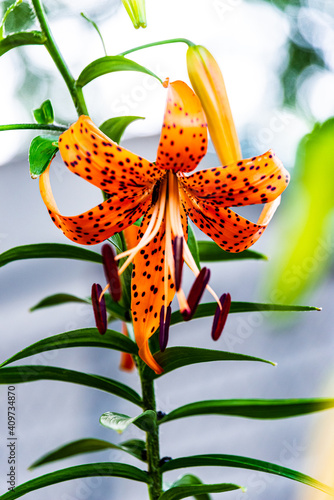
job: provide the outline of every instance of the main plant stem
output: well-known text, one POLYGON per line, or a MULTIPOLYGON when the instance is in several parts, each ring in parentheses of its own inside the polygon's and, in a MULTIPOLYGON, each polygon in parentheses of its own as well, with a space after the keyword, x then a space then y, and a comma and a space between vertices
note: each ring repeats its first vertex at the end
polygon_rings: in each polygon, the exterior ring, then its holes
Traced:
MULTIPOLYGON (((156 429, 152 432, 146 432, 146 442, 147 456, 148 470, 151 480, 148 486, 149 490, 149 500, 158 500, 162 492, 162 476, 159 465, 160 460, 159 433, 159 426, 156 426, 156 429)), ((139 358, 139 372, 141 380, 143 403, 143 411, 150 410, 156 411, 156 407, 154 385, 154 381, 145 379, 143 375, 145 365, 139 358)))
POLYGON ((46 16, 41 0, 31 0, 42 31, 46 38, 45 46, 62 76, 67 86, 76 109, 79 116, 83 114, 88 115, 87 109, 81 88, 76 87, 76 82, 62 56, 53 36, 49 25, 46 16))

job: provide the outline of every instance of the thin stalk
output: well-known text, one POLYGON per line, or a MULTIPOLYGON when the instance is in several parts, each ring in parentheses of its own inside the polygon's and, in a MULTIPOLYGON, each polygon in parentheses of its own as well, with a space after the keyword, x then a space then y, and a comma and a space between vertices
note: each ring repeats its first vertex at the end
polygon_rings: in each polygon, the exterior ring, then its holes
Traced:
POLYGON ((62 56, 53 36, 49 25, 46 16, 41 0, 31 0, 42 31, 46 38, 45 47, 46 47, 56 66, 60 72, 67 86, 76 109, 79 116, 83 114, 88 114, 86 105, 81 88, 77 88, 75 80, 62 56))
POLYGON ((14 124, 0 125, 0 131, 15 130, 25 129, 28 130, 33 129, 38 130, 42 130, 58 132, 63 132, 67 130, 68 129, 64 126, 60 125, 44 124, 24 124, 20 123, 22 124, 14 124))
MULTIPOLYGON (((149 490, 149 500, 158 500, 162 492, 162 476, 159 464, 160 460, 159 431, 159 427, 157 424, 155 432, 146 432, 146 445, 147 453, 148 471, 151 481, 148 486, 149 490)), ((155 393, 154 388, 154 383, 152 380, 148 380, 143 377, 143 373, 145 365, 142 360, 138 357, 139 367, 139 373, 141 381, 143 404, 143 411, 150 410, 156 411, 155 393)))
POLYGON ((173 43, 186 43, 190 48, 190 46, 194 46, 195 44, 189 40, 184 38, 178 38, 174 39, 170 39, 157 42, 155 42, 147 44, 133 48, 119 54, 119 55, 124 56, 130 53, 147 48, 155 46, 173 43))

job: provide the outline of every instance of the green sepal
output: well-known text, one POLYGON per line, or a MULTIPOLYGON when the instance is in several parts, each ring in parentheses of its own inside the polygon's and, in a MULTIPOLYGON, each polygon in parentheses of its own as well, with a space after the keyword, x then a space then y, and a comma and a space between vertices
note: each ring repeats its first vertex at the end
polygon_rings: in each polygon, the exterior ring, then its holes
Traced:
POLYGON ((119 144, 124 133, 127 127, 134 121, 144 119, 144 117, 134 116, 122 116, 118 117, 114 117, 107 120, 100 125, 100 130, 110 138, 110 139, 119 144))
POLYGON ((60 258, 82 260, 102 264, 102 256, 99 254, 88 249, 73 245, 57 243, 37 243, 39 244, 24 245, 12 248, 0 254, 0 267, 1 267, 7 264, 18 260, 48 258, 60 258))
POLYGON ((46 38, 41 32, 37 31, 31 31, 29 32, 24 32, 7 35, 4 39, 0 40, 0 56, 4 55, 8 51, 16 47, 27 45, 42 45, 46 42, 46 38))
POLYGON ((213 241, 201 241, 197 241, 200 260, 203 262, 212 262, 223 261, 240 260, 249 259, 264 260, 268 260, 267 256, 261 253, 251 250, 246 250, 242 252, 238 253, 233 253, 225 251, 221 248, 213 241))
POLYGON ((46 169, 56 154, 58 150, 57 142, 54 137, 48 137, 36 136, 32 141, 30 145, 29 152, 29 156, 30 174, 33 179, 38 178, 46 169))
POLYGON ((0 384, 15 384, 45 380, 53 380, 74 383, 97 389, 118 396, 139 406, 143 405, 141 399, 137 392, 131 388, 119 382, 102 376, 89 374, 57 367, 34 365, 26 366, 6 367, 0 369, 0 384))
POLYGON ((102 451, 109 449, 114 449, 128 453, 142 461, 142 453, 146 445, 144 441, 137 439, 127 441, 116 445, 104 440, 93 438, 84 438, 66 444, 46 454, 29 466, 29 470, 32 470, 40 466, 56 461, 75 456, 81 454, 102 451))
POLYGON ((313 478, 299 472, 276 464, 247 457, 233 455, 217 454, 207 454, 205 455, 201 455, 191 456, 173 459, 167 462, 161 466, 161 472, 163 473, 181 468, 204 466, 217 467, 215 466, 240 468, 268 473, 285 477, 313 487, 333 496, 334 490, 325 484, 320 482, 313 478))
POLYGON ((59 349, 75 347, 96 347, 112 349, 136 355, 138 351, 137 345, 128 337, 121 333, 108 329, 104 335, 100 335, 97 328, 86 328, 71 331, 45 338, 23 349, 3 362, 0 367, 3 367, 14 362, 40 353, 59 349))
POLYGON ((211 400, 195 402, 180 407, 170 412, 159 421, 160 424, 177 419, 193 416, 206 415, 230 415, 248 418, 259 419, 278 419, 287 418, 304 415, 315 412, 326 410, 334 407, 334 399, 318 398, 310 399, 249 399, 211 400))
POLYGON ((99 77, 109 73, 121 71, 135 71, 147 74, 157 79, 161 82, 161 79, 151 71, 135 62, 122 56, 105 56, 95 60, 84 68, 77 80, 77 87, 82 88, 93 80, 99 77))
POLYGON ((122 433, 132 424, 136 425, 140 429, 146 432, 154 432, 157 426, 157 421, 156 412, 152 410, 148 410, 137 416, 131 417, 123 414, 112 412, 106 412, 100 416, 100 421, 101 425, 108 428, 113 430, 120 434, 122 433))
POLYGON ((164 352, 158 352, 153 356, 157 362, 164 370, 162 374, 158 375, 146 365, 143 372, 144 379, 154 379, 179 368, 190 365, 200 363, 216 361, 254 361, 267 363, 275 366, 275 363, 261 358, 235 353, 223 351, 190 347, 179 346, 167 348, 164 352))
POLYGON ((36 109, 33 110, 33 114, 35 119, 38 124, 52 124, 54 121, 54 113, 51 101, 49 99, 45 101, 44 101, 40 107, 36 109))
POLYGON ((20 485, 0 496, 0 500, 14 500, 28 493, 51 485, 70 480, 89 477, 120 477, 146 483, 148 483, 150 479, 146 472, 131 465, 114 462, 101 462, 71 467, 43 475, 20 485))

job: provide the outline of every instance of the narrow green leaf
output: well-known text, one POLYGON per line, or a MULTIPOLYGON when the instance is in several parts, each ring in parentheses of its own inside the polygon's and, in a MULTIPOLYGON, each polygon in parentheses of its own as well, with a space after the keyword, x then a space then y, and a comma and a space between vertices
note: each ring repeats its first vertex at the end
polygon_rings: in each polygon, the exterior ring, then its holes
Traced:
POLYGON ((190 251, 195 261, 198 268, 201 269, 200 259, 198 242, 195 237, 194 233, 190 224, 188 224, 188 239, 187 243, 190 251))
POLYGON ((131 388, 117 381, 104 377, 61 368, 48 366, 33 365, 31 366, 19 366, 0 369, 0 384, 14 384, 44 380, 53 380, 74 383, 101 390, 120 397, 133 403, 139 406, 142 404, 140 396, 131 388))
POLYGON ((73 295, 64 293, 58 293, 60 294, 55 294, 47 297, 38 302, 38 303, 30 308, 31 313, 32 312, 39 309, 69 303, 77 302, 81 303, 90 304, 90 301, 86 299, 83 299, 73 295))
POLYGON ((19 360, 44 352, 59 349, 74 347, 97 347, 113 349, 118 351, 125 352, 132 354, 137 354, 138 349, 135 343, 128 337, 118 332, 108 329, 104 335, 100 335, 96 328, 87 328, 70 331, 43 339, 25 348, 2 363, 0 367, 2 367, 19 360))
POLYGON ((113 462, 103 463, 104 462, 75 466, 71 467, 54 472, 46 474, 15 487, 15 489, 7 492, 0 496, 0 500, 14 500, 26 494, 41 488, 69 480, 90 477, 120 477, 146 483, 149 483, 149 477, 146 472, 135 467, 127 464, 113 462))
POLYGON ((97 263, 102 263, 102 256, 95 252, 81 247, 68 244, 50 243, 40 243, 36 244, 26 245, 15 247, 1 254, 0 255, 0 267, 17 260, 48 258, 60 258, 82 260, 97 263))
POLYGON ((44 101, 40 107, 32 111, 35 119, 38 124, 52 124, 54 121, 54 113, 51 101, 49 99, 45 101, 44 101))
POLYGON ((264 254, 251 250, 246 250, 242 252, 238 253, 231 253, 225 251, 221 248, 213 241, 197 241, 199 253, 200 260, 203 262, 209 262, 237 260, 249 259, 264 260, 269 260, 264 254))
POLYGON ((311 477, 296 471, 276 464, 247 457, 221 454, 209 454, 205 455, 201 455, 185 457, 174 459, 162 465, 161 470, 163 473, 180 468, 202 466, 216 466, 240 468, 259 471, 281 476, 303 483, 325 492, 333 495, 334 491, 327 485, 316 480, 311 477))
POLYGON ((120 238, 120 233, 116 233, 116 234, 109 238, 109 240, 115 247, 119 252, 123 252, 124 251, 123 247, 123 243, 121 237, 120 238))
POLYGON ((160 375, 155 374, 148 366, 145 366, 144 371, 144 377, 148 379, 156 378, 174 370, 188 365, 207 362, 218 361, 255 361, 267 363, 275 366, 274 362, 251 356, 235 353, 223 351, 204 349, 200 348, 179 346, 168 348, 163 352, 159 352, 154 355, 155 359, 164 370, 164 372, 160 375))
POLYGON ((103 122, 100 126, 100 130, 107 135, 110 139, 119 144, 124 133, 127 127, 133 122, 137 120, 144 119, 143 117, 135 116, 121 116, 119 117, 114 117, 103 122))
POLYGON ((0 56, 4 55, 5 53, 13 48, 25 45, 42 45, 46 42, 46 38, 41 32, 35 31, 25 32, 17 33, 10 35, 6 36, 5 38, 0 41, 0 56))
MULTIPOLYGON (((42 308, 49 307, 66 304, 67 303, 83 303, 91 306, 91 298, 82 298, 69 294, 63 293, 59 293, 47 297, 43 299, 31 308, 30 309, 31 312, 38 310, 42 308)), ((118 303, 112 300, 111 296, 108 294, 105 295, 106 306, 107 310, 114 316, 124 321, 128 321, 130 317, 130 313, 122 306, 118 303)))
POLYGON ((152 432, 156 429, 157 423, 157 419, 156 414, 153 410, 148 410, 137 416, 131 417, 123 414, 112 412, 106 412, 100 416, 100 422, 103 426, 113 430, 121 434, 132 424, 136 425, 140 429, 146 432, 152 432))
MULTIPOLYGON (((298 312, 319 311, 322 309, 312 306, 301 306, 274 304, 257 303, 247 302, 240 302, 232 301, 230 313, 257 312, 269 311, 286 312, 298 312)), ((195 313, 194 318, 200 318, 214 315, 217 307, 216 301, 211 303, 205 303, 199 305, 195 313)), ((180 311, 174 311, 171 316, 171 325, 179 323, 184 321, 180 311)))
POLYGON ((105 55, 107 55, 106 47, 102 35, 98 26, 95 22, 82 12, 81 11, 81 16, 93 26, 97 33, 101 41, 105 55))
POLYGON ((190 416, 207 415, 230 415, 258 419, 273 419, 288 418, 303 415, 328 409, 334 407, 334 399, 316 398, 312 399, 275 399, 271 400, 259 399, 247 399, 215 400, 200 401, 188 404, 178 408, 172 411, 160 420, 159 423, 164 423, 173 420, 190 416))
POLYGON ((89 453, 101 451, 108 449, 114 449, 126 452, 139 459, 142 460, 142 452, 145 448, 146 445, 144 441, 138 440, 132 440, 116 445, 107 441, 93 438, 86 438, 77 440, 62 446, 46 454, 32 464, 29 468, 31 470, 46 464, 85 453, 89 453))
POLYGON ((135 71, 144 73, 150 75, 157 79, 162 83, 161 79, 151 71, 133 61, 122 56, 105 56, 95 60, 83 69, 77 80, 77 86, 82 88, 83 87, 96 78, 109 73, 121 71, 135 71))
MULTIPOLYGON (((173 494, 177 493, 174 489, 174 488, 178 487, 182 487, 186 486, 186 487, 199 485, 203 485, 203 482, 196 476, 192 474, 185 474, 180 478, 173 483, 171 487, 172 488, 173 488, 173 494)), ((194 498, 197 500, 211 500, 211 496, 206 493, 202 493, 204 494, 194 494, 194 498)))
POLYGON ((205 494, 210 493, 216 493, 227 492, 239 489, 246 492, 245 488, 241 487, 241 486, 229 483, 222 483, 218 484, 204 484, 184 486, 173 486, 159 497, 159 500, 180 500, 186 498, 193 497, 197 500, 209 500, 209 497, 205 494))
POLYGON ((58 146, 55 145, 55 137, 48 137, 36 136, 32 141, 30 145, 29 152, 29 156, 30 174, 33 179, 38 178, 46 169, 51 161, 54 157, 58 150, 58 146))

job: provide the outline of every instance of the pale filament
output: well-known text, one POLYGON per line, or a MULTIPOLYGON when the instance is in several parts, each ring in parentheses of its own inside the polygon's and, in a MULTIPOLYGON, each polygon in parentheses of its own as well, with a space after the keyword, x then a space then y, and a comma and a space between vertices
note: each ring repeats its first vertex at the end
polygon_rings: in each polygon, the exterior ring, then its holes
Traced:
MULTIPOLYGON (((147 230, 143 237, 138 245, 129 251, 123 252, 115 257, 115 261, 121 259, 125 254, 130 255, 126 261, 119 270, 119 275, 121 275, 128 266, 133 260, 140 249, 144 248, 156 235, 158 233, 162 223, 165 212, 166 198, 166 182, 164 182, 161 195, 159 200, 158 209, 158 214, 153 222, 155 224, 153 229, 149 234, 147 230)), ((149 225, 149 227, 153 217, 153 215, 149 225)))

